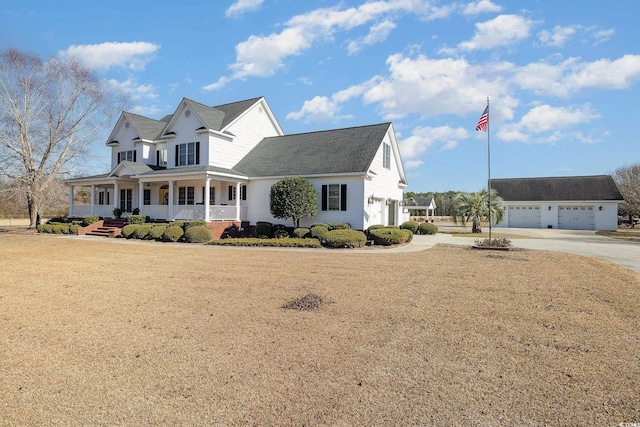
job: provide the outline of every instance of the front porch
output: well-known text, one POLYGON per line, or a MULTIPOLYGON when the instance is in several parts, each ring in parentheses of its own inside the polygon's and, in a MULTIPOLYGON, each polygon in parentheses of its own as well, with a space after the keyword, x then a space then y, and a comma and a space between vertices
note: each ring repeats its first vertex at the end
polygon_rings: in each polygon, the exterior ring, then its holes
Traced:
MULTIPOLYGON (((139 208, 141 214, 149 217, 155 220, 165 220, 169 221, 178 220, 232 221, 239 221, 246 217, 247 211, 247 206, 240 206, 240 207, 224 205, 210 205, 208 211, 208 220, 206 217, 207 212, 204 205, 187 206, 183 205, 144 205, 139 208), (173 211, 171 216, 169 211, 173 211)), ((103 218, 115 218, 114 212, 115 206, 93 205, 71 205, 69 212, 69 217, 83 217, 91 215, 103 218)), ((131 212, 123 212, 121 216, 125 217, 131 214, 131 212)))

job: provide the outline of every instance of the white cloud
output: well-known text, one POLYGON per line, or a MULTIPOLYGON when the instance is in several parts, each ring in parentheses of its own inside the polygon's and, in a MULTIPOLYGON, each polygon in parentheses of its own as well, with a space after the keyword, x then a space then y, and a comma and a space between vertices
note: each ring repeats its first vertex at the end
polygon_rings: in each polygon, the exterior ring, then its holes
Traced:
POLYGON ((464 8, 462 13, 465 15, 475 15, 483 13, 495 12, 499 12, 503 9, 502 6, 497 5, 489 0, 478 0, 480 1, 468 3, 464 8))
POLYGON ((592 36, 596 39, 595 43, 596 45, 604 42, 609 40, 611 36, 615 33, 615 29, 611 29, 607 30, 602 30, 596 31, 592 36))
POLYGON ((384 41, 392 30, 396 28, 396 24, 388 20, 386 20, 371 27, 368 35, 355 41, 352 41, 348 46, 348 50, 349 54, 354 54, 361 50, 365 46, 369 46, 384 41))
POLYGON ((129 100, 134 101, 145 99, 156 99, 158 96, 156 89, 152 84, 145 85, 139 84, 130 79, 121 82, 111 79, 107 81, 108 86, 114 91, 126 95, 129 100))
POLYGON ((238 16, 244 13, 253 11, 259 8, 259 7, 265 0, 238 0, 229 7, 226 11, 225 15, 228 17, 238 16))
POLYGON ((620 58, 612 60, 606 58, 591 62, 580 62, 579 58, 570 58, 557 64, 552 64, 545 62, 531 63, 514 70, 513 82, 516 86, 540 95, 567 97, 571 94, 584 89, 626 89, 640 79, 640 55, 626 55, 620 58))
POLYGON ((298 120, 303 119, 307 121, 334 121, 351 117, 336 115, 340 110, 339 104, 324 96, 317 96, 312 99, 304 102, 303 107, 298 111, 289 113, 286 117, 287 120, 298 120))
POLYGON ((540 41, 544 44, 550 46, 561 47, 565 45, 569 38, 576 34, 580 26, 576 25, 572 26, 567 26, 565 27, 557 25, 553 29, 552 31, 546 30, 542 30, 538 35, 540 41))
POLYGON ((159 107, 155 106, 135 106, 129 110, 130 112, 141 115, 145 117, 151 117, 158 116, 162 111, 159 107))
POLYGON ((589 104, 578 107, 553 107, 546 104, 534 107, 516 123, 505 124, 498 129, 497 136, 501 139, 508 141, 539 142, 554 142, 563 138, 563 134, 559 131, 581 124, 588 123, 601 116, 593 110, 589 104), (549 133, 538 140, 534 140, 537 134, 549 133))
POLYGON ((482 50, 489 50, 498 47, 512 45, 529 37, 534 21, 530 20, 518 15, 500 15, 495 18, 488 21, 475 24, 476 31, 471 40, 463 42, 458 45, 458 49, 465 51, 482 50))
POLYGON ((384 36, 385 31, 389 31, 398 15, 410 13, 418 15, 421 19, 428 20, 448 16, 454 9, 449 7, 434 7, 425 0, 378 0, 366 2, 357 7, 342 9, 336 7, 316 9, 304 14, 295 16, 285 23, 282 31, 264 36, 251 35, 248 39, 236 45, 236 62, 229 67, 232 75, 220 78, 216 83, 205 86, 205 90, 219 89, 231 81, 255 76, 260 77, 270 76, 285 67, 287 58, 299 55, 316 44, 331 41, 336 33, 350 30, 384 18, 382 26, 374 26, 370 35, 370 42, 375 42, 375 39, 384 36))
POLYGON ((413 129, 412 135, 405 139, 399 140, 399 146, 402 157, 409 163, 420 165, 421 161, 416 161, 428 148, 435 144, 439 144, 444 150, 452 149, 458 145, 458 141, 469 137, 469 132, 463 128, 453 128, 447 125, 439 127, 417 127, 413 129))
POLYGON ((59 57, 66 59, 72 58, 80 61, 90 68, 95 69, 108 69, 112 67, 125 67, 135 71, 143 70, 147 64, 155 58, 155 53, 160 49, 159 45, 147 42, 105 42, 105 43, 89 45, 72 45, 66 50, 57 52, 59 57))

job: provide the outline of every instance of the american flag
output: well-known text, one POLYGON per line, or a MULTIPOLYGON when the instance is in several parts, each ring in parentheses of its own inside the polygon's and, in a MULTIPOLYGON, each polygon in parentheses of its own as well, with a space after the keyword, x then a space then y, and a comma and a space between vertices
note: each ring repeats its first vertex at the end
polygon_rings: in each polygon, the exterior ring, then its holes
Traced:
POLYGON ((488 121, 489 109, 489 108, 488 104, 480 118, 476 127, 476 131, 487 131, 488 121))

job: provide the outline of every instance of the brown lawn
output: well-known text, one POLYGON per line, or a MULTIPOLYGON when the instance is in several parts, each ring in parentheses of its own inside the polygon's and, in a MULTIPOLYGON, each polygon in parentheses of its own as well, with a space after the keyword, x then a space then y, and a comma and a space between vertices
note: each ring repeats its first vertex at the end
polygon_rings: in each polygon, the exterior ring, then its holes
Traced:
POLYGON ((605 261, 541 251, 491 252, 444 246, 417 253, 371 251, 243 249, 5 233, 0 235, 0 425, 560 425, 613 425, 640 420, 640 275, 605 261), (282 306, 311 292, 323 303, 313 311, 285 310, 282 306))

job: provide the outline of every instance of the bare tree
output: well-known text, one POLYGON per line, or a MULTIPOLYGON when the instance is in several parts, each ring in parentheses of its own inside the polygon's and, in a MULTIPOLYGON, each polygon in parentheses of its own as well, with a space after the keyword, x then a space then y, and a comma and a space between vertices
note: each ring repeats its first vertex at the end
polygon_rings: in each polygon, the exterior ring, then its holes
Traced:
POLYGON ((633 226, 633 216, 640 216, 640 163, 637 163, 630 166, 621 167, 615 170, 612 175, 613 178, 624 199, 623 203, 619 205, 619 213, 624 216, 628 216, 629 224, 633 226))
POLYGON ((90 70, 74 60, 51 59, 45 62, 40 57, 12 49, 0 51, 0 165, 0 173, 12 181, 25 193, 30 221, 30 227, 36 226, 55 179, 70 171, 85 154, 89 145, 100 137, 105 125, 118 110, 118 104, 108 93, 102 83, 90 70))

